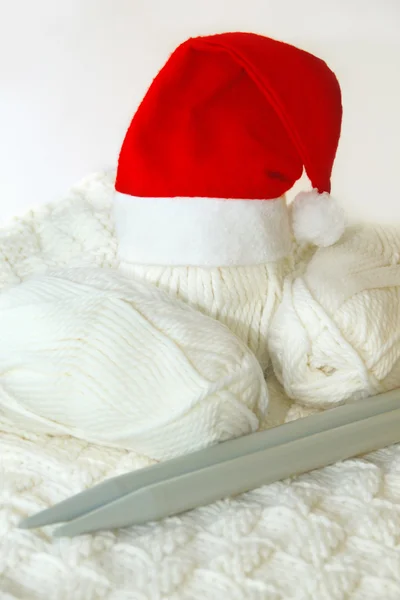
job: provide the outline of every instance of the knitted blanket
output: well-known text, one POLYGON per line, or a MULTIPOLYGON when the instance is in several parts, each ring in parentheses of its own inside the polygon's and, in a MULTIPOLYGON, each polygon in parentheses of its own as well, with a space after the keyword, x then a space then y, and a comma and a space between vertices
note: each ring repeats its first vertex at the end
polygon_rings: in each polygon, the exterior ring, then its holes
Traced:
MULTIPOLYGON (((400 596, 400 444, 355 460, 350 460, 289 480, 266 486, 236 498, 223 501, 159 523, 71 539, 51 539, 51 527, 33 531, 19 530, 16 526, 20 519, 112 476, 148 465, 149 460, 132 452, 97 446, 66 436, 55 437, 34 434, 23 430, 0 414, 0 600, 159 600, 231 599, 270 600, 379 600, 398 600, 400 596)), ((117 268, 116 246, 111 215, 112 175, 94 175, 75 187, 62 202, 31 213, 0 233, 0 289, 18 283, 31 274, 59 266, 90 265, 117 268)), ((300 406, 290 404, 272 375, 268 380, 272 408, 264 428, 304 415, 300 406)))

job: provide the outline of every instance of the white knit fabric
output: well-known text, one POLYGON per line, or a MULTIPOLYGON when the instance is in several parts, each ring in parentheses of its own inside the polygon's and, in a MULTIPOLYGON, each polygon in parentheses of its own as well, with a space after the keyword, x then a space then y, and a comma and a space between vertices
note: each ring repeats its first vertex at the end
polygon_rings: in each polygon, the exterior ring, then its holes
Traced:
POLYGON ((317 250, 312 258, 299 272, 285 281, 283 300, 273 320, 269 341, 269 347, 275 371, 289 396, 309 406, 326 408, 349 400, 353 400, 395 388, 400 386, 400 228, 364 227, 351 228, 339 243, 332 247, 317 250))
POLYGON ((47 433, 68 433, 87 440, 132 449, 151 458, 160 460, 191 452, 221 441, 256 431, 267 409, 267 390, 260 365, 248 348, 222 324, 175 300, 151 284, 126 280, 117 271, 82 268, 62 271, 34 277, 3 292, 0 297, 0 411, 9 419, 47 433))
MULTIPOLYGON (((68 436, 35 435, 24 430, 15 422, 3 422, 0 416, 0 600, 196 600, 398 600, 400 596, 400 446, 395 446, 356 460, 351 460, 290 480, 263 487, 235 499, 228 500, 155 524, 71 539, 51 540, 51 527, 32 532, 16 528, 20 519, 112 476, 147 465, 151 462, 131 451, 89 444, 68 436)), ((63 202, 30 215, 0 234, 0 284, 2 289, 35 273, 42 273, 49 268, 88 264, 114 268, 116 245, 110 214, 112 189, 109 178, 94 176, 76 188, 63 202)), ((298 418, 311 411, 289 401, 274 378, 267 380, 270 395, 269 416, 263 427, 280 424, 289 418, 298 418)))
POLYGON ((257 357, 264 370, 269 364, 267 340, 271 319, 280 303, 284 277, 289 269, 290 257, 279 261, 263 265, 248 267, 203 268, 199 267, 164 267, 136 266, 121 262, 119 266, 120 271, 128 276, 151 282, 175 297, 183 300, 196 309, 222 322, 244 342, 257 357))

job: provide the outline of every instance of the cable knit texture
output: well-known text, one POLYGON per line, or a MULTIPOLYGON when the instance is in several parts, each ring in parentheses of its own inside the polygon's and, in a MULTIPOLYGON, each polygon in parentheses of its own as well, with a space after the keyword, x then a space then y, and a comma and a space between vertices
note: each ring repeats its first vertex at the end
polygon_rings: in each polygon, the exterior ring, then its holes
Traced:
POLYGON ((292 258, 288 257, 275 262, 263 265, 246 267, 207 268, 193 267, 159 267, 137 266, 126 263, 120 263, 119 268, 124 274, 152 282, 175 297, 182 299, 195 308, 227 325, 238 337, 244 341, 257 357, 264 370, 268 365, 267 339, 271 320, 280 302, 284 277, 289 271, 292 258))
POLYGON ((100 269, 77 268, 31 278, 1 293, 0 301, 0 409, 11 419, 30 423, 33 428, 50 433, 69 433, 87 440, 130 448, 157 460, 166 459, 202 448, 214 443, 256 431, 267 407, 267 390, 260 364, 248 348, 222 324, 179 302, 149 283, 127 280, 116 271, 100 269))
POLYGON ((271 327, 269 346, 275 371, 289 396, 310 406, 324 408, 400 387, 400 229, 364 226, 351 228, 339 243, 329 248, 319 249, 298 273, 286 279, 282 303, 276 313, 271 327))
MULTIPOLYGON (((0 600, 204 600, 398 600, 400 596, 400 447, 396 446, 289 480, 260 488, 250 493, 154 524, 71 539, 52 540, 50 527, 31 532, 15 527, 20 519, 110 477, 151 464, 150 460, 131 451, 95 445, 64 435, 33 434, 0 415, 0 600)), ((0 234, 0 280, 2 290, 35 274, 42 274, 50 269, 68 266, 96 265, 102 267, 115 267, 116 243, 110 218, 112 186, 108 177, 94 176, 73 190, 63 202, 31 214, 0 234)), ((262 428, 307 415, 316 409, 289 402, 277 380, 270 376, 267 381, 270 395, 269 414, 262 428)))

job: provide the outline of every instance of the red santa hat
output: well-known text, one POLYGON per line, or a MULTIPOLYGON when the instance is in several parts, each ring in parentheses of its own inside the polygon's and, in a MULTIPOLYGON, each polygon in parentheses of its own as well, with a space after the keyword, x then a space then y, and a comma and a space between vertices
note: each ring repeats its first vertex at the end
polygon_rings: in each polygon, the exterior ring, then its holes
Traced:
POLYGON ((288 44, 259 35, 239 32, 189 39, 177 48, 154 80, 132 120, 121 149, 116 181, 115 217, 120 259, 137 264, 215 266, 260 264, 279 259, 290 252, 292 233, 299 239, 329 246, 341 236, 344 227, 342 211, 329 195, 331 174, 341 130, 342 111, 340 87, 334 74, 321 59, 288 44), (284 195, 302 175, 304 168, 311 182, 312 192, 302 193, 295 200, 289 217, 284 195))

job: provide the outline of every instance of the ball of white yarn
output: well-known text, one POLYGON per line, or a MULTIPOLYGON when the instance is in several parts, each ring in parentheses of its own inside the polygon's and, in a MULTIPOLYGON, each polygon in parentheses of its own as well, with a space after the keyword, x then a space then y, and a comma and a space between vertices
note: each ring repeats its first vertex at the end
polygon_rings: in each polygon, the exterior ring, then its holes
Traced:
POLYGON ((165 459, 256 430, 267 406, 267 391, 261 368, 249 349, 222 324, 173 299, 151 284, 130 281, 116 272, 94 269, 72 269, 32 278, 0 294, 0 415, 46 433, 70 434, 94 442, 133 449, 156 460, 165 459))
POLYGON ((269 340, 269 349, 275 371, 290 397, 308 406, 327 407, 381 392, 400 386, 400 267, 399 262, 400 232, 394 229, 365 226, 350 229, 338 244, 329 248, 318 249, 299 275, 289 277, 285 282, 282 302, 272 322, 269 340))

